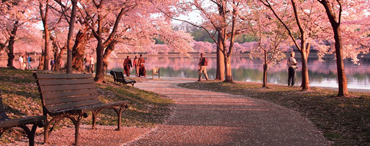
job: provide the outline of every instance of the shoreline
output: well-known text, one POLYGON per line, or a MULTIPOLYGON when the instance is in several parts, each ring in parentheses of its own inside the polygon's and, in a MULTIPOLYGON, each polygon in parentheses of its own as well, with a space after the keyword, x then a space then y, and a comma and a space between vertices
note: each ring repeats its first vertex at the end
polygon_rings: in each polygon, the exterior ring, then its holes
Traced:
MULTIPOLYGON (((348 88, 349 92, 355 92, 366 93, 370 93, 370 89, 364 89, 352 88, 348 88)), ((197 78, 192 78, 176 77, 167 77, 163 76, 163 78, 161 75, 161 79, 164 78, 164 79, 169 78, 173 78, 187 80, 192 80, 197 81, 197 78)), ((336 87, 332 87, 316 86, 311 86, 309 87, 320 88, 327 89, 336 91, 339 89, 336 87)), ((262 82, 255 82, 239 81, 235 81, 233 82, 240 83, 245 83, 258 84, 262 84, 262 82)), ((284 84, 268 83, 266 84, 269 85, 274 85, 287 86, 284 84)), ((215 81, 214 79, 210 79, 210 81, 215 81)), ((149 78, 148 76, 148 79, 151 79, 151 77, 149 78)), ((297 87, 299 86, 295 86, 293 87, 297 87)), ((201 80, 204 81, 206 80, 201 80)))

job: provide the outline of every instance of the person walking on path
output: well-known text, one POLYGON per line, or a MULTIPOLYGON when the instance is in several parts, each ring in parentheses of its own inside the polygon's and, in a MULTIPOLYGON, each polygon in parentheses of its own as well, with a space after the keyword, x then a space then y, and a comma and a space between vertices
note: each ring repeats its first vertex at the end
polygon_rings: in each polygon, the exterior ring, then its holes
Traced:
POLYGON ((293 51, 292 53, 291 51, 290 56, 287 61, 288 69, 288 86, 293 86, 295 82, 295 71, 297 68, 297 62, 295 58, 293 57, 295 57, 295 53, 293 51))
POLYGON ((129 56, 127 56, 127 57, 124 61, 123 65, 124 69, 124 74, 126 74, 126 76, 130 76, 130 69, 132 66, 131 60, 129 56))
POLYGON ((29 55, 28 53, 27 56, 27 62, 28 66, 27 64, 27 70, 32 70, 32 66, 31 65, 32 59, 29 55))
POLYGON ((140 56, 138 60, 138 63, 140 67, 139 68, 139 77, 142 76, 146 77, 146 71, 144 63, 145 63, 145 59, 141 56, 143 55, 141 53, 140 56))
POLYGON ((55 61, 54 58, 51 58, 50 64, 51 66, 51 70, 54 70, 55 65, 55 61))
POLYGON ((95 60, 91 54, 90 56, 90 65, 89 70, 90 68, 89 72, 93 73, 94 72, 94 68, 95 60))
POLYGON ((133 62, 133 66, 135 67, 135 72, 136 76, 139 76, 138 72, 139 74, 139 68, 138 59, 136 55, 133 62))
POLYGON ((206 80, 208 80, 208 77, 206 67, 208 65, 208 61, 207 60, 203 55, 203 53, 200 53, 200 57, 198 65, 199 66, 198 71, 199 76, 198 81, 201 81, 202 72, 204 75, 206 80))
POLYGON ((18 58, 19 64, 19 69, 24 70, 24 64, 23 66, 24 62, 22 55, 19 55, 19 60, 18 58))

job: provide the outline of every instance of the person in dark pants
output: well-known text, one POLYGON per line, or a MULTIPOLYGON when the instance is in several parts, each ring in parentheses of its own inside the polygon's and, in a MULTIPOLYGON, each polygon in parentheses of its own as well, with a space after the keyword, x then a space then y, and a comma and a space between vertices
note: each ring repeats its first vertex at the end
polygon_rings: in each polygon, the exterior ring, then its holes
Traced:
POLYGON ((290 56, 287 61, 287 64, 289 68, 288 69, 288 86, 293 86, 295 82, 295 71, 297 68, 297 62, 295 58, 293 57, 295 57, 295 53, 293 51, 292 53, 291 51, 290 56))
POLYGON ((198 77, 198 81, 201 81, 201 77, 203 73, 204 75, 206 80, 208 80, 208 76, 206 66, 208 65, 208 61, 207 60, 204 56, 203 53, 200 53, 200 57, 198 65, 199 66, 198 71, 199 76, 198 77))

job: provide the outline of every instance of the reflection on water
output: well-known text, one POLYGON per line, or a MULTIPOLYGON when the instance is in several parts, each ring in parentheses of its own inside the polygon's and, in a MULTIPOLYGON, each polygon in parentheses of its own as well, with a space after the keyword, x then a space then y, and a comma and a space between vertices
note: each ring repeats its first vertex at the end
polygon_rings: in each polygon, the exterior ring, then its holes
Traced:
MULTIPOLYGON (((161 76, 168 77, 198 78, 197 68, 198 60, 198 55, 192 58, 184 57, 153 56, 145 56, 146 62, 147 76, 150 77, 152 68, 158 66, 161 70, 161 76)), ((314 58, 310 58, 308 63, 310 82, 310 86, 337 87, 336 63, 334 59, 326 57, 325 62, 321 62, 314 58)), ((232 59, 233 79, 237 81, 262 82, 262 60, 252 60, 247 57, 234 55, 232 59)), ((361 89, 370 89, 370 57, 367 57, 360 59, 360 65, 354 64, 349 60, 345 60, 345 66, 348 83, 348 88, 361 89)), ((288 79, 286 61, 282 61, 280 64, 274 67, 270 67, 268 71, 268 83, 283 84, 287 84, 287 77, 288 79)), ((208 74, 210 79, 214 79, 216 74, 216 57, 212 56, 207 56, 209 64, 207 68, 208 74)), ((118 59, 111 59, 107 70, 122 70, 123 58, 118 59)), ((301 67, 299 62, 296 78, 296 85, 299 85, 301 80, 301 67)), ((0 60, 0 67, 6 67, 6 60, 0 60)), ((35 69, 38 65, 38 61, 35 61, 31 64, 35 69)), ((17 59, 14 62, 15 67, 19 67, 17 59)), ((296 61, 300 62, 299 57, 296 61)), ((130 58, 134 58, 133 54, 130 58)), ((134 70, 132 68, 132 75, 134 70)))

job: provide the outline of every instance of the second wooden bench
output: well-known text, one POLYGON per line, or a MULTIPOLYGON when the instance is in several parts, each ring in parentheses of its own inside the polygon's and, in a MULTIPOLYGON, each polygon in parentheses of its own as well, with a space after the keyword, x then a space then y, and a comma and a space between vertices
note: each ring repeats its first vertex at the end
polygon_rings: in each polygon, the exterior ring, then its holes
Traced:
POLYGON ((49 134, 53 129, 53 127, 49 127, 54 123, 59 123, 57 122, 66 118, 70 119, 73 123, 75 127, 75 144, 78 145, 79 141, 79 128, 81 123, 81 119, 87 117, 87 112, 92 112, 92 128, 95 129, 95 125, 97 116, 103 109, 113 109, 117 113, 118 119, 117 126, 117 130, 120 130, 121 124, 121 117, 123 109, 127 108, 128 102, 126 101, 119 101, 111 103, 102 103, 98 98, 98 93, 93 78, 91 74, 50 74, 34 73, 34 76, 37 81, 37 84, 39 88, 40 96, 42 100, 43 112, 45 116, 50 116, 52 120, 46 121, 44 129, 44 142, 47 143, 48 141, 49 134))

